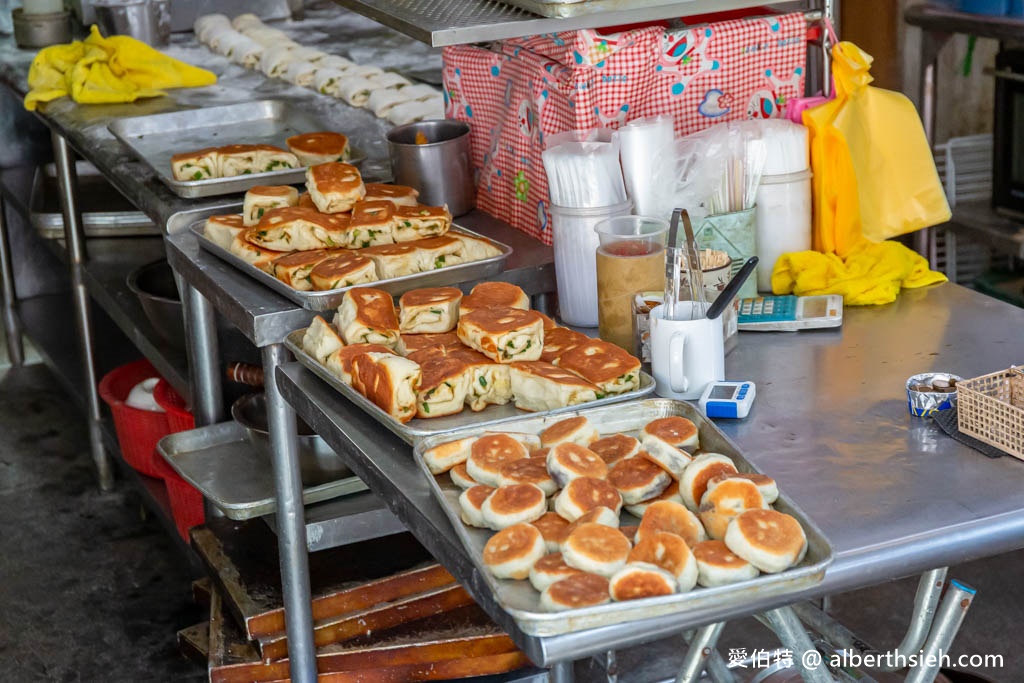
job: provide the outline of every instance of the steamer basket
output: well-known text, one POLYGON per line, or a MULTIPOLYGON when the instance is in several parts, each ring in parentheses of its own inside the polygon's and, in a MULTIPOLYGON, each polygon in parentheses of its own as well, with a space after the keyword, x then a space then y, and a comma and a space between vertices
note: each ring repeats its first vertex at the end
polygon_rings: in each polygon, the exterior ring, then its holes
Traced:
POLYGON ((1009 369, 957 383, 958 395, 958 430, 1020 459, 1024 459, 1024 371, 1013 365, 1009 369))

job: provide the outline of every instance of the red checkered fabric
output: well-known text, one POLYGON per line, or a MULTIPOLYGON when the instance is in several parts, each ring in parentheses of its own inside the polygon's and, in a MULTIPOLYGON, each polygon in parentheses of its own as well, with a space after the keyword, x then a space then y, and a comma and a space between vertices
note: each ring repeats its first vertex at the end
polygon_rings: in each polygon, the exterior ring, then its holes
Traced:
POLYGON ((654 26, 607 34, 591 29, 503 41, 490 49, 474 46, 453 46, 443 50, 446 116, 470 123, 474 166, 478 177, 478 207, 551 244, 547 183, 541 159, 545 136, 574 129, 616 128, 633 119, 656 115, 672 115, 677 135, 682 136, 721 122, 746 118, 781 117, 786 100, 803 95, 806 51, 806 24, 802 13, 740 19, 670 30, 654 26))

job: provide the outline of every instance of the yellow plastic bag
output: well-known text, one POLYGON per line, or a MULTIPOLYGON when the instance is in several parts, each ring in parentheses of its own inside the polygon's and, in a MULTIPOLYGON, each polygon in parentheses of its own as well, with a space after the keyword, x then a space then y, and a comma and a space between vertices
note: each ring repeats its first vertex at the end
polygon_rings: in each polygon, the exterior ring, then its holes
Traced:
POLYGON ((836 99, 804 112, 803 120, 810 130, 814 202, 813 246, 816 250, 845 257, 866 239, 876 242, 948 221, 951 214, 920 119, 912 103, 900 93, 869 86, 872 57, 850 42, 841 42, 833 47, 833 74, 836 91, 836 99))

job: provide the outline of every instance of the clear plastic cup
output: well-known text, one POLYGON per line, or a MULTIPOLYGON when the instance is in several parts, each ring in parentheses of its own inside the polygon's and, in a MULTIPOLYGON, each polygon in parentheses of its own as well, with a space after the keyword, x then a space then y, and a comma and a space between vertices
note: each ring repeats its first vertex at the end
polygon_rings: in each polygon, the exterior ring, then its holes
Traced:
POLYGON ((596 255, 599 316, 599 332, 601 337, 631 352, 633 347, 632 298, 636 291, 650 290, 659 291, 664 290, 665 257, 668 223, 662 219, 640 216, 621 216, 607 219, 594 226, 600 240, 596 255))

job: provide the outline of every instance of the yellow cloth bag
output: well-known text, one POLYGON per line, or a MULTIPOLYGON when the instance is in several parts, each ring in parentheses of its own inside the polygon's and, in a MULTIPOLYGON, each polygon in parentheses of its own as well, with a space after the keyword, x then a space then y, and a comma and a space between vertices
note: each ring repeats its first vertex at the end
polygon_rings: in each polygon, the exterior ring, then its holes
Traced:
POLYGON ((872 57, 852 43, 840 42, 833 47, 833 75, 837 98, 803 113, 804 124, 810 129, 814 204, 813 249, 845 257, 866 240, 877 242, 947 221, 951 214, 920 119, 912 103, 900 93, 869 86, 872 57))
POLYGON ((130 102, 143 98, 163 95, 162 88, 207 86, 217 82, 213 73, 176 60, 131 37, 117 35, 105 39, 94 25, 85 41, 45 48, 36 55, 30 68, 28 79, 30 90, 23 104, 31 112, 41 103, 69 95, 78 103, 107 103, 130 102))

